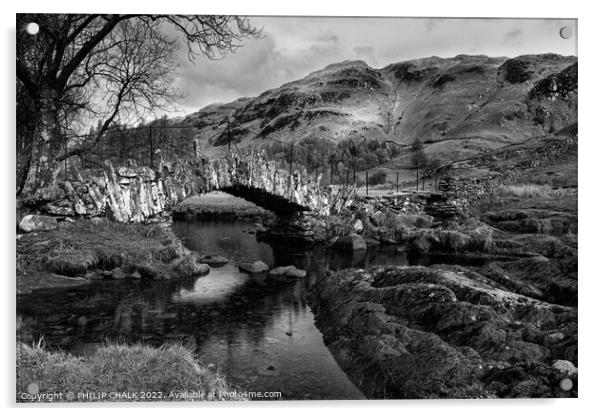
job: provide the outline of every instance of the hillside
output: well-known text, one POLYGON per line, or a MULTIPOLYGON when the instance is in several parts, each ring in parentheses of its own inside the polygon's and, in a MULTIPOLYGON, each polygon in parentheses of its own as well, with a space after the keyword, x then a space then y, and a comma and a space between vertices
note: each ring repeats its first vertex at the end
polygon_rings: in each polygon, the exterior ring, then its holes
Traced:
MULTIPOLYGON (((381 69, 372 68, 362 61, 347 61, 330 65, 303 78, 265 92, 254 98, 242 98, 229 104, 211 105, 185 117, 183 123, 197 127, 196 134, 204 153, 211 155, 224 150, 228 142, 227 121, 229 117, 231 141, 240 147, 269 144, 275 141, 296 142, 310 139, 336 143, 347 139, 389 141, 406 146, 416 138, 423 140, 427 155, 446 161, 456 160, 553 132, 577 121, 577 58, 545 54, 512 58, 460 55, 453 58, 433 57, 391 64, 381 69)), ((392 163, 404 164, 407 157, 401 146, 402 152, 392 163)))

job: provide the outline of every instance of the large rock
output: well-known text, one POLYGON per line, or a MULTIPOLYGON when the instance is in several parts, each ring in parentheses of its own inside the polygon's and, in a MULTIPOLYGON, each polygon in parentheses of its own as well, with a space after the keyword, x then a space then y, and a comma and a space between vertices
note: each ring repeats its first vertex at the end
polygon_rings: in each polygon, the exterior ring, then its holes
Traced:
POLYGON ((35 231, 49 231, 58 228, 58 224, 55 218, 47 216, 39 215, 26 215, 21 221, 19 225, 20 230, 27 233, 35 231))
POLYGON ((112 274, 112 278, 116 280, 121 280, 126 278, 127 276, 125 272, 119 267, 115 267, 111 272, 112 274))
POLYGON ((246 263, 240 263, 238 266, 241 271, 251 274, 265 273, 269 270, 269 266, 265 263, 262 261, 256 260, 258 261, 256 261, 252 263, 244 262, 246 263))
POLYGON ((567 374, 568 376, 572 376, 577 374, 579 370, 575 367, 573 363, 567 360, 558 360, 553 363, 553 367, 560 372, 563 373, 567 374))
POLYGON ((206 255, 208 256, 204 256, 199 260, 203 263, 207 264, 211 267, 216 268, 222 267, 230 261, 229 259, 223 256, 217 255, 206 255))
POLYGON ((379 210, 370 216, 370 220, 375 224, 373 225, 379 226, 383 225, 384 222, 386 218, 387 217, 385 213, 379 210))
POLYGON ((293 264, 288 266, 283 266, 274 268, 269 271, 269 276, 274 277, 281 277, 283 276, 291 278, 302 278, 306 276, 306 271, 301 269, 297 269, 293 264))
POLYGON ((318 278, 310 296, 311 307, 326 344, 341 367, 369 398, 472 398, 495 397, 576 397, 577 389, 563 390, 559 383, 564 377, 576 381, 577 374, 569 360, 576 363, 577 309, 535 300, 501 288, 497 283, 474 271, 458 266, 439 266, 431 267, 409 266, 404 267, 376 267, 365 270, 345 270, 318 278), (567 336, 557 337, 558 330, 567 336))
POLYGON ((363 238, 356 234, 353 234, 349 236, 340 237, 335 241, 333 247, 338 250, 343 251, 355 251, 366 250, 367 246, 363 238))

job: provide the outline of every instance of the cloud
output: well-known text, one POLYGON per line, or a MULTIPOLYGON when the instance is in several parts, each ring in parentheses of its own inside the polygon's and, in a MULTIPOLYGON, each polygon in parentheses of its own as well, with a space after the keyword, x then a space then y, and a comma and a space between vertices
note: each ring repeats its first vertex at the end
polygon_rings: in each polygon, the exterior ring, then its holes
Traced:
POLYGON ((523 32, 520 28, 516 27, 506 33, 502 41, 502 44, 510 46, 519 46, 522 44, 523 32))
POLYGON ((425 32, 426 34, 430 34, 433 30, 435 27, 437 23, 437 19, 431 18, 429 19, 425 19, 424 26, 425 24, 425 32))
POLYGON ((181 103, 184 108, 197 109, 215 102, 228 102, 244 96, 256 96, 267 90, 305 76, 332 63, 348 60, 361 59, 373 67, 380 68, 395 62, 431 56, 452 57, 461 53, 484 54, 492 56, 516 56, 525 54, 553 52, 568 55, 577 53, 575 43, 561 39, 557 31, 564 25, 577 29, 576 20, 535 19, 389 18, 283 17, 252 17, 252 23, 264 28, 264 37, 259 39, 246 39, 242 48, 220 60, 212 61, 199 56, 195 65, 188 62, 184 48, 180 51, 182 63, 175 76, 176 87, 188 93, 181 103))
POLYGON ((376 65, 377 60, 374 54, 374 47, 370 46, 357 46, 353 48, 353 50, 357 57, 363 60, 371 66, 376 65))
POLYGON ((309 47, 296 49, 279 49, 273 36, 268 32, 263 38, 249 41, 233 55, 229 55, 220 60, 209 60, 199 57, 195 65, 185 64, 180 67, 176 76, 176 88, 189 93, 182 104, 187 107, 201 107, 214 102, 230 101, 243 96, 254 96, 268 89, 275 88, 289 81, 304 77, 310 72, 342 59, 338 36, 329 36, 317 37, 309 47))

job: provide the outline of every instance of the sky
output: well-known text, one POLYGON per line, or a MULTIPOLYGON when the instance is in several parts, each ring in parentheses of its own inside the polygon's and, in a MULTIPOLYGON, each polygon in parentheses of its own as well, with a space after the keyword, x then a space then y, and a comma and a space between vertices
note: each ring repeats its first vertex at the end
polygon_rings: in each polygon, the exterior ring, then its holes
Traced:
POLYGON ((562 20, 550 19, 457 19, 435 18, 390 18, 280 17, 250 17, 252 24, 263 28, 263 36, 258 39, 246 39, 243 46, 234 53, 217 60, 198 57, 194 63, 189 62, 184 48, 180 54, 180 65, 174 76, 175 87, 185 93, 173 115, 188 114, 213 103, 225 103, 244 97, 256 96, 267 90, 300 78, 331 63, 347 60, 362 60, 374 68, 381 68, 395 62, 431 56, 452 57, 461 54, 478 54, 513 57, 525 54, 554 53, 565 55, 577 55, 577 21, 573 19, 562 20), (562 27, 569 27, 573 35, 565 40, 559 33, 562 27))

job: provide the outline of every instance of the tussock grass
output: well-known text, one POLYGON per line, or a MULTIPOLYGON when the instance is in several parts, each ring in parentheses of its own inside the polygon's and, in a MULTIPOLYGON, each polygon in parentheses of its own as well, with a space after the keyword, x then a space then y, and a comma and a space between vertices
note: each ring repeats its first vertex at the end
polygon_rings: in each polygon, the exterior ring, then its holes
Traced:
POLYGON ((33 382, 37 383, 40 393, 51 392, 72 392, 76 393, 72 400, 65 397, 65 401, 100 401, 100 397, 91 399, 77 396, 77 392, 131 392, 132 398, 122 398, 118 401, 157 401, 157 398, 145 398, 137 392, 162 392, 161 400, 185 400, 169 393, 198 392, 203 393, 204 400, 222 400, 236 395, 224 378, 202 365, 190 350, 182 346, 165 346, 158 348, 140 345, 107 344, 88 357, 78 357, 62 352, 49 352, 40 343, 32 346, 17 343, 17 401, 26 401, 19 394, 27 391, 29 384, 33 382))
POLYGON ((58 229, 46 232, 25 234, 17 240, 17 288, 43 287, 45 278, 52 274, 74 277, 83 276, 90 272, 109 270, 119 266, 127 275, 138 271, 143 279, 169 279, 183 277, 177 266, 179 260, 198 256, 185 248, 172 232, 171 228, 161 225, 122 224, 106 221, 95 224, 88 220, 78 220, 74 223, 63 223, 58 229))
POLYGON ((507 196, 525 198, 559 199, 565 198, 571 195, 567 189, 561 188, 556 189, 547 184, 516 184, 514 185, 503 185, 498 191, 498 196, 507 196))
POLYGON ((447 252, 451 252, 455 253, 463 251, 467 248, 470 242, 470 238, 465 234, 458 231, 450 230, 441 230, 437 232, 440 244, 439 248, 447 252))

